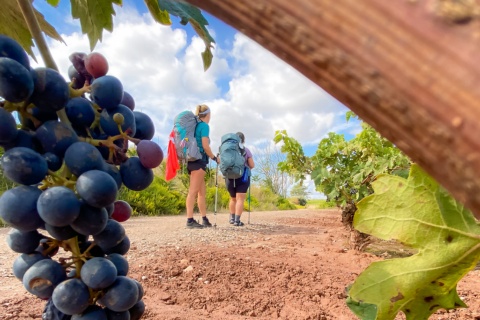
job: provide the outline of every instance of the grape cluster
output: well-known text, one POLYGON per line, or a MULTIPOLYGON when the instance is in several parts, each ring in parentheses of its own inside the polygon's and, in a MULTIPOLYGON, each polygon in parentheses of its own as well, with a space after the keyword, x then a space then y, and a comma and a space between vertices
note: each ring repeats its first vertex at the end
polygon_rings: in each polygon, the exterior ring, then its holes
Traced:
POLYGON ((121 223, 130 217, 132 209, 128 202, 117 200, 118 190, 122 187, 137 191, 147 188, 154 179, 153 169, 163 161, 163 150, 151 140, 154 135, 154 125, 149 116, 134 110, 135 103, 131 95, 124 91, 121 81, 108 74, 108 61, 99 53, 74 53, 69 57, 72 64, 68 71, 70 82, 66 81, 57 71, 49 68, 31 68, 25 51, 11 38, 0 35, 0 133, 0 145, 5 151, 0 161, 3 174, 15 183, 15 187, 4 192, 0 198, 0 217, 12 228, 7 237, 7 245, 19 255, 12 266, 14 274, 31 294, 48 301, 45 319, 56 319, 54 314, 73 319, 140 319, 145 309, 141 283, 127 277, 129 266, 124 256, 130 248, 130 241, 121 223), (128 144, 135 145, 138 156, 128 156, 128 144))

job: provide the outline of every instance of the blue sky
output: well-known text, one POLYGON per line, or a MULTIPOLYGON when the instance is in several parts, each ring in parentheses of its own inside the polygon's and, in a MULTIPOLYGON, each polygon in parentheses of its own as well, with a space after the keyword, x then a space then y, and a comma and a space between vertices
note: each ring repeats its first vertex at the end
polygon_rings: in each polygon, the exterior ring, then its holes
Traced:
MULTIPOLYGON (((177 17, 172 17, 173 26, 164 26, 154 22, 148 13, 143 0, 123 0, 123 7, 115 6, 114 30, 111 34, 105 30, 102 42, 97 44, 94 51, 102 53, 109 62, 109 74, 121 79, 124 89, 134 97, 137 110, 147 113, 155 123, 156 134, 153 140, 165 149, 175 114, 187 109, 194 109, 195 105, 205 103, 212 108, 211 132, 212 150, 218 150, 220 138, 224 133, 242 131, 246 137, 246 145, 256 154, 273 147, 272 140, 276 130, 285 130, 302 144, 307 155, 313 154, 320 140, 332 131, 345 134, 348 139, 360 130, 357 122, 346 123, 345 114, 348 109, 287 64, 236 30, 207 13, 203 13, 209 22, 208 28, 216 42, 212 67, 204 73, 200 54, 204 49, 204 42, 197 37, 190 25, 181 26, 177 17)), ((67 71, 70 64, 68 57, 72 52, 90 52, 88 39, 81 34, 79 21, 70 18, 70 1, 61 0, 59 7, 53 8, 43 0, 35 0, 34 5, 57 30, 62 36, 67 45, 47 38, 53 56, 62 74, 67 78, 67 71)), ((42 65, 41 57, 37 56, 38 66, 42 65)))

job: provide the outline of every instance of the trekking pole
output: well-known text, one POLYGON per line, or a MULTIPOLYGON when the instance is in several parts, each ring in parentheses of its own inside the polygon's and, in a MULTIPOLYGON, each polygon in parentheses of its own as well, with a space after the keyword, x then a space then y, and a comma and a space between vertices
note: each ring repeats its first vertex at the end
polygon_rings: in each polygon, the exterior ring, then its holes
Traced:
POLYGON ((216 186, 215 195, 214 213, 215 219, 214 224, 214 228, 216 228, 217 224, 216 225, 217 219, 217 208, 218 190, 218 163, 216 163, 216 167, 215 182, 215 188, 216 186))

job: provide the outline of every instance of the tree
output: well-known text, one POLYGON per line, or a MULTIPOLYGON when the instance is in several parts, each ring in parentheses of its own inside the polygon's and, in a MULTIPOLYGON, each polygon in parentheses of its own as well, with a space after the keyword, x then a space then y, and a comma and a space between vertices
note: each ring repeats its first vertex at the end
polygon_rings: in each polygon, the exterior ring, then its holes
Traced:
MULTIPOLYGON (((373 192, 371 184, 379 174, 388 173, 406 175, 410 166, 410 160, 397 148, 390 142, 381 136, 370 126, 363 122, 361 122, 362 130, 353 140, 346 141, 343 135, 331 132, 319 144, 316 153, 310 158, 305 156, 301 145, 284 131, 278 131, 274 139, 275 143, 284 142, 280 150, 286 154, 286 160, 278 164, 281 172, 287 172, 296 176, 298 180, 303 180, 307 174, 311 175, 317 190, 325 194, 329 201, 335 201, 342 210, 342 220, 346 226, 351 227, 356 209, 356 203, 373 192)), ((356 116, 349 111, 346 116, 347 121, 356 116)))

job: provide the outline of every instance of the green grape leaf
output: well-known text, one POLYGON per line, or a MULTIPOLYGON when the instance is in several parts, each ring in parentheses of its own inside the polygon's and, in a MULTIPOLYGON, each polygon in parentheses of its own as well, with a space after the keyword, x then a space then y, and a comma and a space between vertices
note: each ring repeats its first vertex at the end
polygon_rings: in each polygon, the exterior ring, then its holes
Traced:
POLYGON ((417 165, 412 165, 408 179, 390 175, 380 175, 373 185, 375 193, 361 200, 357 205, 358 209, 354 218, 354 226, 357 230, 385 240, 395 239, 417 250, 416 254, 410 257, 374 262, 359 276, 349 290, 348 307, 363 320, 393 320, 399 311, 403 312, 408 320, 425 320, 438 309, 443 308, 447 310, 466 306, 459 297, 456 289, 458 281, 477 265, 480 258, 480 228, 472 214, 453 198, 417 165))
MULTIPOLYGON (((17 1, 13 0, 10 0, 2 2, 2 8, 0 11, 0 33, 8 36, 16 40, 33 59, 36 60, 32 48, 34 45, 32 37, 17 1)), ((41 29, 45 34, 54 39, 59 41, 64 42, 62 38, 55 29, 55 28, 46 21, 43 15, 34 8, 34 11, 41 29)))
POLYGON ((60 1, 61 0, 46 0, 48 4, 49 4, 54 7, 57 7, 60 1))
POLYGON ((167 10, 163 10, 160 8, 158 0, 145 0, 145 3, 151 14, 154 20, 159 23, 165 25, 171 25, 172 23, 170 17, 170 15, 167 10))
POLYGON ((72 17, 75 19, 79 19, 81 25, 82 33, 87 34, 90 44, 90 49, 93 50, 98 41, 102 41, 102 34, 104 29, 111 32, 113 31, 113 20, 112 16, 116 14, 112 4, 122 5, 122 0, 71 0, 72 17))
POLYGON ((212 61, 213 55, 211 51, 214 41, 207 29, 208 22, 202 14, 198 8, 186 3, 178 2, 175 0, 158 0, 160 10, 164 10, 168 12, 172 15, 179 17, 181 19, 180 23, 185 25, 189 22, 200 37, 204 41, 205 45, 205 50, 202 54, 202 58, 205 72, 210 66, 212 61))

